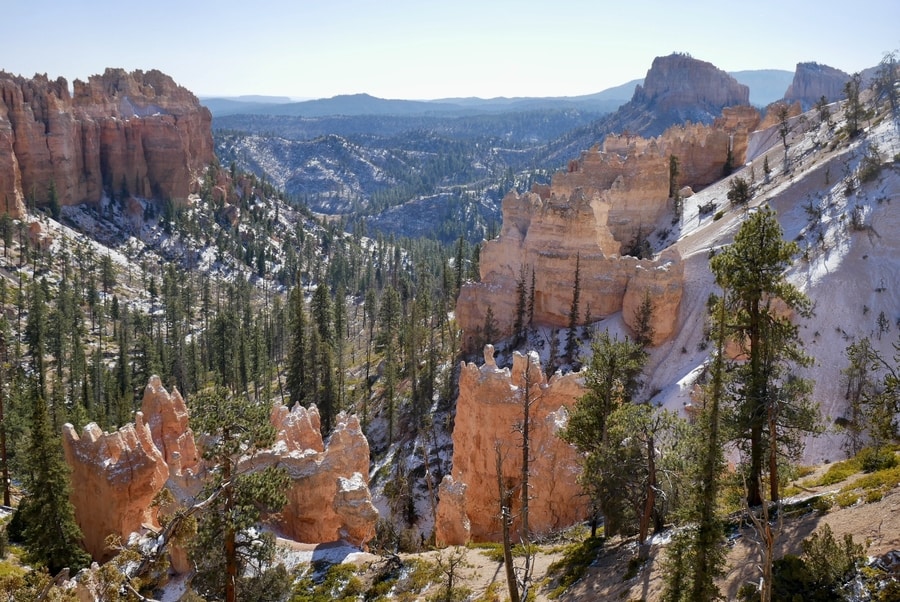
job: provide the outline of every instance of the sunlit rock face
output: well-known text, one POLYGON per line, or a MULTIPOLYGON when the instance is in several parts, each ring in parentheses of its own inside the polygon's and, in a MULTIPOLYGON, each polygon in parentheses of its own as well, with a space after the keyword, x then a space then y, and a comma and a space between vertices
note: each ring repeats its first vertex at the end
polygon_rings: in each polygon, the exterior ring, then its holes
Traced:
POLYGON ((0 208, 18 217, 23 213, 23 200, 30 197, 37 206, 47 205, 54 193, 60 205, 98 202, 105 195, 120 198, 132 196, 183 201, 198 187, 198 175, 214 160, 210 113, 191 92, 178 85, 168 76, 156 70, 127 72, 121 69, 107 69, 103 74, 90 77, 87 82, 75 80, 72 93, 65 78, 49 80, 46 75, 35 75, 31 80, 0 71, 0 208))
MULTIPOLYGON (((513 368, 498 368, 493 358, 493 349, 488 345, 482 367, 469 362, 461 367, 458 402, 453 435, 454 450, 452 476, 441 481, 435 539, 445 545, 464 543, 469 539, 476 541, 499 541, 501 537, 500 512, 500 486, 511 490, 511 516, 520 517, 521 502, 522 464, 521 431, 524 399, 530 399, 529 527, 532 534, 545 534, 584 520, 588 515, 587 501, 577 483, 579 457, 575 449, 558 437, 558 432, 567 424, 569 407, 585 392, 580 373, 555 376, 547 381, 536 354, 514 354, 513 368), (498 453, 501 467, 498 476, 497 463, 498 453)), ((512 533, 520 533, 519 519, 514 518, 512 533)))

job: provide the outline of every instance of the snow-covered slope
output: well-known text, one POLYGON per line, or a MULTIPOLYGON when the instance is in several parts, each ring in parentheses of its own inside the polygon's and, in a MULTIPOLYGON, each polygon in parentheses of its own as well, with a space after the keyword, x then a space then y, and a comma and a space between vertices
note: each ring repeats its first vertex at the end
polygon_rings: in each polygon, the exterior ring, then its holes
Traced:
MULTIPOLYGON (((868 336, 886 358, 893 358, 900 328, 900 163, 894 159, 900 154, 900 122, 886 118, 867 128, 863 134, 848 142, 839 132, 843 124, 822 124, 813 112, 795 120, 789 142, 789 172, 784 172, 784 153, 777 132, 757 132, 751 142, 751 161, 736 173, 686 200, 683 219, 671 236, 685 260, 685 288, 679 316, 680 330, 675 339, 653 351, 649 370, 649 390, 657 392, 653 400, 675 410, 690 401, 690 387, 710 353, 704 335, 708 295, 718 291, 708 267, 710 250, 729 243, 747 214, 767 202, 778 213, 786 240, 796 240, 802 251, 787 276, 813 300, 816 315, 801 322, 801 337, 816 363, 804 372, 814 383, 814 396, 828 425, 846 411, 841 371, 847 364, 844 351, 852 341, 868 336), (753 182, 754 196, 745 208, 732 208, 726 198, 730 179, 738 176, 753 182), (860 161, 877 144, 882 162, 879 176, 867 182, 859 182, 860 161), (715 203, 717 210, 700 215, 699 206, 715 203), (766 179, 763 166, 767 158, 772 171, 766 179)), ((815 462, 842 456, 840 435, 830 432, 807 443, 805 460, 815 462)))

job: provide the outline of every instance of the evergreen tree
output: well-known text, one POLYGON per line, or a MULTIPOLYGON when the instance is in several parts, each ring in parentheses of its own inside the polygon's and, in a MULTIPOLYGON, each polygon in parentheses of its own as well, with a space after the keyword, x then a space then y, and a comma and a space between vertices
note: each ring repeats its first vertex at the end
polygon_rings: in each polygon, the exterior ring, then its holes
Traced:
POLYGON ((610 473, 603 472, 607 451, 611 444, 609 436, 609 418, 618 407, 633 402, 640 385, 640 376, 646 361, 646 355, 642 348, 628 339, 620 340, 605 331, 598 334, 592 345, 593 353, 585 375, 586 393, 576 401, 567 426, 561 434, 562 438, 576 447, 582 455, 582 473, 580 480, 595 510, 603 514, 608 530, 617 531, 615 512, 621 499, 620 492, 615 490, 615 480, 610 473))
POLYGON ((276 433, 268 418, 270 408, 265 404, 252 403, 246 397, 230 395, 219 387, 198 397, 192 407, 192 423, 197 431, 210 435, 202 457, 217 469, 210 471, 210 480, 204 490, 205 498, 199 518, 197 535, 191 549, 197 572, 192 584, 205 599, 222 599, 229 602, 251 598, 255 589, 271 575, 271 565, 274 558, 274 535, 257 529, 263 513, 278 511, 286 504, 285 490, 290 480, 283 468, 270 467, 261 471, 253 471, 251 462, 238 462, 242 458, 250 458, 273 443, 276 433))
POLYGON ((289 407, 293 407, 297 403, 303 403, 307 390, 306 380, 307 376, 306 358, 307 330, 307 318, 304 303, 302 286, 298 285, 291 291, 288 306, 290 314, 290 325, 291 333, 289 345, 286 382, 289 398, 289 407))
POLYGON ((845 108, 846 126, 847 134, 852 138, 861 132, 861 122, 865 113, 860 97, 862 89, 862 75, 858 72, 853 74, 844 86, 844 92, 846 97, 845 108))
POLYGON ((67 567, 74 573, 90 563, 90 557, 80 546, 83 536, 75 519, 74 510, 70 500, 69 472, 63 456, 61 442, 52 427, 47 406, 35 382, 31 396, 32 410, 25 476, 26 495, 20 502, 19 511, 24 528, 22 536, 30 557, 36 562, 47 566, 52 574, 56 574, 63 568, 67 567))
MULTIPOLYGON (((730 336, 741 345, 748 359, 738 367, 739 375, 733 390, 734 412, 734 438, 748 445, 750 460, 747 479, 747 503, 752 507, 762 504, 761 488, 764 456, 769 449, 770 471, 777 471, 777 463, 772 461, 778 449, 778 428, 808 431, 813 429, 806 421, 806 411, 787 411, 794 401, 802 401, 803 392, 788 385, 782 386, 785 366, 789 364, 804 366, 810 362, 801 349, 796 325, 775 310, 776 300, 804 317, 810 314, 810 301, 794 286, 787 281, 784 274, 798 248, 796 243, 783 241, 781 227, 773 210, 765 206, 747 218, 736 235, 732 244, 711 259, 710 266, 717 284, 723 289, 730 336)), ((777 501, 777 474, 770 474, 773 501, 777 501)))
POLYGON ((581 285, 580 262, 580 252, 576 257, 576 262, 574 278, 572 302, 570 308, 567 337, 566 346, 566 360, 571 366, 575 361, 578 344, 576 332, 579 320, 581 285))
POLYGON ((393 442, 393 437, 396 397, 396 389, 399 378, 399 366, 400 360, 399 333, 401 318, 401 302, 399 294, 393 286, 387 286, 382 296, 379 312, 379 331, 376 343, 384 358, 384 392, 388 409, 388 441, 393 442))

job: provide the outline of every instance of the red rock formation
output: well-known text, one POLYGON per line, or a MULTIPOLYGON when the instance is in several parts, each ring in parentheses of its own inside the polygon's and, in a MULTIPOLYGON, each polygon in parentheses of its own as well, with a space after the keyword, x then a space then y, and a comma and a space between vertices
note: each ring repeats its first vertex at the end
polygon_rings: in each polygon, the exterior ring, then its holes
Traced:
POLYGON ((449 545, 464 545, 468 543, 471 537, 471 523, 466 512, 466 493, 468 488, 465 483, 455 481, 450 474, 444 476, 439 486, 438 496, 439 500, 436 513, 435 530, 435 542, 438 547, 443 547, 449 545))
POLYGON ((509 193, 502 202, 503 223, 499 237, 484 244, 480 258, 480 283, 465 284, 457 300, 457 320, 464 332, 464 347, 472 351, 480 342, 474 333, 484 324, 487 308, 491 306, 500 337, 510 336, 515 319, 516 283, 524 266, 528 280, 534 270, 535 288, 535 322, 560 327, 568 325, 576 263, 580 260, 582 319, 588 312, 596 319, 624 310, 626 323, 632 326, 634 306, 649 292, 654 298, 654 344, 659 344, 674 334, 681 295, 682 264, 675 250, 649 261, 620 256, 637 237, 648 237, 671 209, 669 205, 669 157, 678 157, 679 173, 677 186, 699 189, 721 178, 731 148, 733 165, 738 166, 745 162, 749 135, 760 123, 759 113, 751 107, 727 108, 712 126, 690 124, 669 128, 660 137, 648 139, 632 135, 608 135, 601 150, 595 147, 569 163, 568 168, 553 175, 550 186, 537 186, 528 194, 509 193))
POLYGON ((189 415, 184 400, 176 388, 171 395, 163 387, 159 376, 153 375, 146 386, 142 402, 142 412, 150 429, 153 441, 162 454, 172 475, 180 476, 191 472, 195 472, 200 459, 196 446, 193 433, 188 424, 189 415))
POLYGON ((156 518, 149 504, 163 487, 169 475, 169 469, 159 449, 154 445, 149 426, 144 422, 142 413, 138 411, 134 425, 127 425, 112 433, 103 433, 94 422, 85 427, 80 438, 71 424, 66 424, 63 429, 63 446, 67 462, 72 470, 72 502, 75 508, 76 519, 84 535, 85 548, 95 560, 106 561, 113 555, 105 547, 105 540, 110 535, 117 535, 126 541, 129 534, 140 529, 143 524, 153 524, 156 518))
POLYGON ((638 86, 634 95, 634 99, 641 99, 653 104, 655 109, 661 112, 688 107, 695 108, 710 108, 712 113, 717 114, 723 107, 749 104, 749 88, 710 63, 693 58, 688 55, 676 53, 668 56, 655 58, 645 78, 643 86, 638 86))
POLYGON ((707 62, 695 59, 685 54, 674 54, 664 57, 656 57, 646 75, 643 85, 637 86, 632 99, 603 121, 603 132, 631 132, 647 136, 657 136, 673 125, 689 122, 711 124, 725 107, 749 105, 749 88, 739 83, 730 75, 707 62))
POLYGON ((0 198, 3 208, 14 213, 20 212, 23 199, 32 196, 38 205, 47 204, 52 184, 61 205, 99 201, 105 192, 110 195, 134 195, 148 198, 185 200, 197 185, 197 175, 214 160, 211 132, 211 115, 195 96, 158 71, 128 73, 120 69, 107 69, 103 75, 93 76, 86 82, 75 80, 71 96, 65 78, 50 81, 44 74, 28 79, 0 72, 0 198))
MULTIPOLYGON (((200 490, 206 477, 206 469, 199 459, 184 400, 176 390, 169 394, 154 375, 146 387, 141 412, 136 413, 136 422, 108 435, 93 424, 88 425, 80 439, 70 424, 64 428, 64 445, 67 462, 72 470, 72 497, 77 519, 84 533, 87 549, 97 561, 109 559, 103 543, 108 535, 115 534, 125 539, 144 524, 154 524, 155 516, 149 506, 153 498, 165 485, 184 503, 200 490)), ((293 481, 288 496, 289 502, 280 515, 279 524, 287 536, 308 543, 324 543, 341 538, 354 545, 363 546, 374 537, 378 512, 372 503, 368 485, 369 448, 356 417, 339 414, 334 432, 323 446, 318 410, 313 406, 308 410, 298 405, 291 411, 279 406, 273 409, 270 419, 279 432, 274 446, 251 459, 240 460, 239 471, 252 471, 275 465, 286 467, 293 481)), ((182 550, 173 550, 172 562, 175 570, 191 570, 182 550)))
MULTIPOLYGON (((566 408, 585 392, 579 373, 555 376, 547 383, 536 355, 514 354, 512 370, 498 368, 493 358, 493 349, 490 345, 485 348, 485 363, 480 368, 471 363, 462 365, 459 383, 459 395, 453 435, 453 481, 458 489, 449 496, 442 495, 438 505, 438 520, 436 524, 436 540, 448 544, 464 543, 465 528, 449 519, 458 513, 459 497, 464 497, 471 537, 474 541, 500 541, 498 480, 495 451, 499 446, 503 459, 502 479, 506 485, 515 488, 520 487, 522 460, 520 436, 514 429, 522 420, 526 369, 530 381, 531 415, 532 425, 530 443, 533 459, 530 464, 529 510, 531 531, 536 534, 547 533, 583 520, 588 514, 587 502, 576 482, 579 467, 577 451, 557 437, 557 432, 567 423, 568 415, 566 408), (460 482, 466 485, 460 494, 460 482)), ((512 516, 519 516, 521 493, 518 489, 513 495, 512 516)), ((519 529, 518 521, 513 523, 513 532, 519 529)), ((442 484, 445 492, 451 486, 442 484)))
POLYGON ((372 503, 368 485, 369 446, 356 417, 340 413, 337 418, 334 430, 324 446, 319 428, 320 420, 317 408, 312 405, 308 410, 296 404, 290 412, 285 407, 275 408, 272 413, 273 423, 279 431, 276 443, 270 451, 256 456, 253 466, 261 468, 276 464, 287 470, 292 482, 287 494, 288 503, 282 511, 278 524, 286 537, 308 543, 327 542, 342 538, 356 546, 364 546, 374 535, 378 512, 372 503))

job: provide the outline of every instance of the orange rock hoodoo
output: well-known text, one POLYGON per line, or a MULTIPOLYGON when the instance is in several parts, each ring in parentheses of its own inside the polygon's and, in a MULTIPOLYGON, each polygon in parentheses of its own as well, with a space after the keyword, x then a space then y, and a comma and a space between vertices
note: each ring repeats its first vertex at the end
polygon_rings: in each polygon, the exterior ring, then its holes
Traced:
POLYGON ((42 74, 29 80, 0 71, 0 210, 19 217, 24 214, 24 199, 32 196, 37 206, 49 202, 51 183, 61 205, 100 201, 102 194, 185 200, 197 185, 197 175, 214 160, 210 113, 191 92, 173 82, 170 77, 156 70, 127 72, 120 69, 107 69, 104 74, 90 77, 86 83, 75 79, 72 94, 64 77, 52 81, 42 74))
MULTIPOLYGON (((513 489, 511 516, 518 517, 520 512, 522 459, 521 436, 515 429, 522 424, 527 373, 531 406, 529 500, 530 531, 535 534, 547 533, 583 520, 588 515, 588 503, 576 481, 579 468, 577 451, 558 437, 557 432, 568 422, 567 408, 585 392, 579 372, 555 377, 548 382, 540 367, 537 355, 514 354, 512 370, 498 368, 493 358, 493 348, 489 344, 485 350, 485 364, 479 367, 472 363, 462 365, 459 381, 459 395, 453 435, 453 471, 441 483, 435 530, 436 542, 444 545, 461 544, 470 539, 477 541, 498 541, 501 535, 499 517, 499 489, 496 466, 497 445, 503 458, 502 479, 506 488, 513 489)), ((513 533, 519 533, 519 518, 514 518, 513 533)))
MULTIPOLYGON (((97 560, 107 560, 110 554, 104 543, 108 535, 118 535, 124 540, 143 525, 158 526, 150 504, 156 494, 166 485, 184 503, 189 504, 202 487, 207 469, 201 461, 189 423, 185 402, 176 389, 169 394, 155 375, 146 386, 141 412, 137 412, 134 426, 130 424, 113 433, 103 433, 95 423, 88 424, 80 437, 71 425, 64 425, 63 444, 67 462, 72 470, 72 498, 77 521, 83 532, 87 551, 97 560)), ((289 537, 308 543, 330 542, 341 538, 355 545, 364 546, 374 535, 378 513, 371 501, 368 485, 368 443, 355 417, 341 414, 327 444, 323 444, 318 412, 314 406, 307 410, 298 405, 291 411, 284 407, 274 407, 270 418, 279 433, 275 445, 252 459, 241 459, 239 470, 260 470, 276 464, 287 469, 292 481, 287 493, 289 501, 278 517, 280 529, 289 537)))

